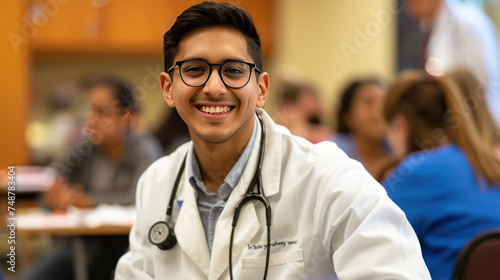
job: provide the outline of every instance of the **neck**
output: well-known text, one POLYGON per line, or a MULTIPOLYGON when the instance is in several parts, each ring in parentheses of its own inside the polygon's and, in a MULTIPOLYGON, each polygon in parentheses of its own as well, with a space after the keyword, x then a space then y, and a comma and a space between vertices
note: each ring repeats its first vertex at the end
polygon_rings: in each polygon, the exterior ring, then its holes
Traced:
POLYGON ((360 160, 363 165, 370 174, 375 178, 379 178, 383 167, 391 160, 390 156, 384 148, 381 141, 359 136, 354 138, 355 143, 359 151, 360 160))
POLYGON ((307 128, 307 124, 305 120, 301 120, 297 119, 289 123, 288 128, 291 134, 296 135, 302 137, 306 137, 308 133, 307 128))
POLYGON ((382 143, 378 140, 371 139, 366 137, 354 136, 354 140, 358 149, 361 158, 367 160, 374 158, 376 158, 386 154, 386 152, 383 147, 382 143))
POLYGON ((253 128, 247 133, 240 135, 236 134, 226 141, 222 143, 209 143, 201 140, 197 141, 193 139, 193 144, 198 160, 203 181, 208 191, 215 193, 217 193, 219 188, 223 183, 226 176, 231 170, 243 152, 250 139, 253 132, 254 122, 254 118, 250 118, 249 122, 253 128))
POLYGON ((424 30, 427 32, 431 31, 432 27, 435 23, 439 14, 443 8, 444 5, 446 5, 445 0, 439 0, 435 9, 434 9, 428 14, 426 18, 421 21, 421 26, 425 28, 424 30))
POLYGON ((101 149, 105 155, 112 159, 112 160, 116 162, 120 162, 122 160, 123 154, 123 150, 125 145, 125 141, 115 141, 117 142, 110 143, 103 145, 101 145, 101 149))

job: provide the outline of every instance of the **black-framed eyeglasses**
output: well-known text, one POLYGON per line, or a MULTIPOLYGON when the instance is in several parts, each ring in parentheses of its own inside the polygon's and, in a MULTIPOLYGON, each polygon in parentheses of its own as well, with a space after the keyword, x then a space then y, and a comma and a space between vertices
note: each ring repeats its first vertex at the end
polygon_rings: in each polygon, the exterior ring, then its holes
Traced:
POLYGON ((247 85, 250 79, 253 67, 258 73, 262 72, 252 63, 240 61, 228 61, 221 64, 211 64, 201 60, 185 60, 183 61, 178 61, 166 72, 169 73, 173 70, 175 66, 179 66, 179 71, 181 79, 187 86, 196 87, 202 86, 207 82, 211 75, 213 66, 219 66, 218 72, 221 79, 226 86, 235 89, 241 88, 247 85))

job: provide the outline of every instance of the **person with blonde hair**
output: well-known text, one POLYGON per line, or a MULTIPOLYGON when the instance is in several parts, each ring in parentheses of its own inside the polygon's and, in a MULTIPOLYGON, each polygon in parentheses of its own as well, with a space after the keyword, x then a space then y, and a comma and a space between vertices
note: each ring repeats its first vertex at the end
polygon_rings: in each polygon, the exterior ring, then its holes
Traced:
POLYGON ((479 133, 481 140, 486 147, 492 147, 495 157, 500 161, 500 128, 496 123, 486 102, 487 97, 485 86, 481 83, 476 78, 470 71, 464 70, 457 70, 446 75, 453 80, 460 90, 468 106, 469 111, 473 118, 474 123, 479 133))
POLYGON ((448 76, 433 77, 417 72, 409 72, 401 75, 392 86, 385 101, 384 114, 389 123, 389 140, 396 155, 402 159, 389 177, 384 180, 383 184, 388 194, 405 213, 420 240, 423 255, 433 279, 450 279, 457 255, 461 248, 474 236, 493 227, 500 227, 500 164, 492 154, 489 147, 484 146, 474 124, 466 103, 457 86, 448 76))

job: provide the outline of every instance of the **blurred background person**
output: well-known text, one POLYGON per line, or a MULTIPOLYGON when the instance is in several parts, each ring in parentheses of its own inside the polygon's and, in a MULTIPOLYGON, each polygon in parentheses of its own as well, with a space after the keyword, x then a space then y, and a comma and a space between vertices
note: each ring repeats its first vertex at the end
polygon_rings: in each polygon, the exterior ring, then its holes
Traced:
POLYGON ((136 111, 137 104, 132 94, 132 87, 125 82, 114 78, 105 78, 96 82, 90 90, 88 95, 90 109, 84 126, 82 130, 83 135, 88 138, 90 150, 89 154, 82 157, 81 163, 70 172, 66 180, 61 180, 49 190, 46 197, 49 208, 65 210, 69 205, 84 207, 92 207, 100 203, 128 205, 134 205, 135 188, 139 177, 149 164, 162 155, 156 147, 160 146, 157 141, 141 137, 144 133, 138 134, 130 131, 131 122, 136 111), (72 188, 67 184, 77 184, 81 187, 72 188))
POLYGON ((420 240, 423 256, 433 279, 450 279, 458 252, 471 238, 488 229, 500 226, 500 164, 492 155, 490 147, 484 146, 470 116, 464 99, 452 80, 446 77, 429 77, 420 72, 403 74, 390 89, 385 103, 384 114, 389 124, 389 138, 395 154, 403 160, 383 183, 389 195, 405 213, 420 240))
POLYGON ((447 76, 453 80, 460 90, 463 95, 464 99, 473 118, 474 124, 478 130, 479 134, 484 146, 488 147, 492 147, 495 157, 500 161, 500 129, 493 118, 486 102, 486 92, 483 84, 478 81, 470 71, 464 70, 458 70, 449 73, 447 76))
MULTIPOLYGON (((135 200, 135 192, 138 179, 147 166, 160 156, 151 146, 152 140, 140 135, 136 135, 130 129, 131 120, 137 105, 133 95, 131 86, 121 80, 112 78, 105 78, 96 82, 89 92, 88 97, 90 109, 82 131, 87 138, 89 142, 82 142, 72 151, 79 151, 80 160, 73 164, 66 163, 72 170, 60 178, 56 182, 47 192, 45 196, 46 205, 51 210, 65 210, 70 206, 86 208, 96 206, 101 203, 127 205, 133 205, 135 200)), ((89 279, 109 279, 118 259, 125 251, 128 246, 128 236, 107 236, 105 237, 84 237, 85 250, 90 255, 88 270, 89 279)), ((66 239, 62 239, 53 250, 46 255, 41 256, 40 261, 34 264, 21 279, 73 279, 73 253, 72 244, 66 239)))
POLYGON ((419 21, 424 33, 424 41, 421 60, 427 72, 432 75, 441 75, 457 69, 466 69, 474 74, 478 80, 486 86, 489 100, 488 104, 497 122, 500 123, 500 49, 498 45, 497 33, 493 24, 486 14, 472 5, 458 0, 403 0, 408 13, 419 21))
POLYGON ((311 85, 303 82, 295 82, 283 80, 279 84, 277 92, 278 98, 276 104, 275 116, 274 118, 277 123, 288 128, 292 134, 302 137, 313 143, 318 143, 327 140, 331 136, 331 132, 329 128, 321 123, 324 113, 323 103, 317 89, 311 85))
POLYGON ((348 156, 361 162, 371 175, 377 178, 383 167, 392 160, 391 153, 386 138, 386 122, 383 116, 383 104, 386 93, 386 88, 378 79, 360 79, 352 82, 346 87, 341 96, 337 113, 337 125, 336 134, 331 138, 348 156))

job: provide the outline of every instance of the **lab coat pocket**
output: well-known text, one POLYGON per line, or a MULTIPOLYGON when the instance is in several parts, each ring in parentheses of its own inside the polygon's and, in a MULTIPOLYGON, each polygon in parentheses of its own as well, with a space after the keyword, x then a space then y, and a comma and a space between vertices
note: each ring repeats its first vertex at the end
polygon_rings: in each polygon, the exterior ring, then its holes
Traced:
MULTIPOLYGON (((305 279, 305 273, 303 253, 300 249, 290 251, 270 254, 268 275, 267 279, 305 279)), ((264 273, 266 258, 266 256, 261 257, 243 258, 242 261, 242 279, 262 279, 264 273)))

